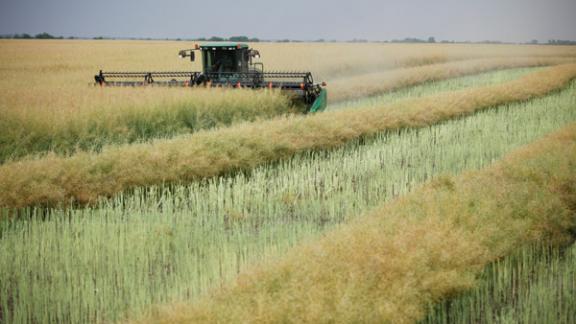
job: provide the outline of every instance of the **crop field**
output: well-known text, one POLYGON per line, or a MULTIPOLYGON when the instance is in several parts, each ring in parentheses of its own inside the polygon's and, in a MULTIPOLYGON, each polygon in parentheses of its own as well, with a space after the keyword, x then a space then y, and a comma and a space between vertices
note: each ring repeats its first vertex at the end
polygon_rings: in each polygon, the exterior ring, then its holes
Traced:
POLYGON ((107 88, 92 85, 97 70, 200 70, 198 63, 177 59, 177 51, 193 45, 176 41, 0 40, 0 323, 176 322, 211 323, 243 322, 266 323, 387 322, 396 323, 543 322, 572 323, 576 312, 574 232, 576 223, 576 46, 429 44, 255 43, 267 70, 304 70, 313 72, 316 81, 327 81, 329 104, 325 112, 306 114, 281 91, 216 88, 107 88))

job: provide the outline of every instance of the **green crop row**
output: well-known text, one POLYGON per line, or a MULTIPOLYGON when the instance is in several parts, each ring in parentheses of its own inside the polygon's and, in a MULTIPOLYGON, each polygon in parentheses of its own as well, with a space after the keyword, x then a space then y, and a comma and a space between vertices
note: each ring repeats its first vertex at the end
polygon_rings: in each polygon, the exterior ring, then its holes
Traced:
MULTIPOLYGON (((0 308, 6 322, 83 323, 116 319, 129 312, 137 313, 148 305, 178 300, 192 300, 232 279, 249 264, 280 254, 298 242, 310 240, 336 225, 351 219, 384 201, 407 192, 417 184, 438 175, 483 167, 515 148, 576 120, 576 84, 572 83, 570 87, 553 95, 523 103, 518 103, 487 110, 473 116, 419 129, 407 129, 384 132, 371 139, 354 141, 336 150, 303 153, 281 162, 261 166, 248 173, 210 179, 185 186, 162 186, 137 189, 128 194, 121 194, 90 208, 60 210, 56 209, 28 208, 20 211, 22 217, 0 221, 0 308)), ((446 85, 436 83, 427 86, 443 91, 446 85)), ((2 210, 8 216, 11 210, 2 210)))
POLYGON ((576 244, 563 250, 552 246, 538 244, 524 248, 510 256, 497 261, 487 267, 481 275, 479 287, 441 303, 435 307, 421 323, 558 323, 567 324, 576 322, 576 244))

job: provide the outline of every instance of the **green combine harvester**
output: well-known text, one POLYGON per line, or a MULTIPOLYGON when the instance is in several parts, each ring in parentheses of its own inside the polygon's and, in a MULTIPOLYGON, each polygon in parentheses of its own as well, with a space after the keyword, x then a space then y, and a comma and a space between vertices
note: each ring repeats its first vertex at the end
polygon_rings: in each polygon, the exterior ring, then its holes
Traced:
POLYGON ((288 92, 294 98, 305 105, 307 112, 316 112, 324 110, 327 104, 327 93, 324 82, 320 84, 315 84, 311 72, 265 72, 263 63, 253 62, 253 58, 259 58, 260 54, 257 50, 251 49, 247 44, 239 43, 215 43, 211 44, 196 45, 194 49, 181 50, 178 55, 182 58, 189 57, 191 61, 195 61, 195 51, 201 52, 203 72, 197 72, 178 71, 172 72, 105 72, 101 70, 95 77, 96 84, 103 86, 148 86, 153 85, 175 87, 226 87, 259 89, 263 88, 278 89, 288 92))

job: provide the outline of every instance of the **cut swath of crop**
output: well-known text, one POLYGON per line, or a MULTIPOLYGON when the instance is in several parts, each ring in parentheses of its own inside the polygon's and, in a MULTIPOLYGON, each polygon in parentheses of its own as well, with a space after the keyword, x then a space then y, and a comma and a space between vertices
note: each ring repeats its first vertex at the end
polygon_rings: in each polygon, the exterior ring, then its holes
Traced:
POLYGON ((374 322, 408 323, 423 318, 428 304, 474 286, 476 276, 485 265, 525 245, 544 240, 553 244, 563 244, 571 240, 570 231, 576 224, 574 218, 576 170, 576 123, 514 153, 489 168, 455 177, 440 177, 408 195, 383 206, 363 217, 324 235, 321 239, 305 243, 293 249, 283 258, 258 266, 239 276, 235 283, 192 305, 172 305, 144 320, 162 323, 188 322, 197 323, 250 322, 273 323, 283 322, 306 323, 331 322, 335 323, 374 322))
POLYGON ((145 144, 111 147, 98 154, 80 153, 68 158, 52 156, 36 160, 14 162, 0 166, 0 206, 16 207, 39 204, 54 205, 71 202, 86 203, 94 202, 101 196, 110 196, 129 188, 164 183, 184 183, 239 170, 248 170, 263 163, 283 159, 302 151, 333 148, 356 138, 373 135, 383 131, 426 126, 452 118, 465 116, 480 110, 511 102, 528 100, 562 89, 576 76, 576 63, 548 68, 508 83, 399 102, 384 109, 369 108, 337 111, 306 117, 295 117, 242 125, 214 131, 200 132, 193 136, 145 144))

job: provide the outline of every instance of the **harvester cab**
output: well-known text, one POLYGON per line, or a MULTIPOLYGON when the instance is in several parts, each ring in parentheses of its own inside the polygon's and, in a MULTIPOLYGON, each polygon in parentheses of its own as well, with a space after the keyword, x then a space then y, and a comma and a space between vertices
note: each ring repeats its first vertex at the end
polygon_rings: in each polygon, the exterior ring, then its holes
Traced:
POLYGON ((201 55, 202 72, 105 72, 101 70, 95 77, 96 84, 103 86, 144 86, 148 85, 165 86, 178 86, 193 87, 197 86, 246 88, 257 89, 261 88, 278 89, 289 93, 297 101, 304 102, 307 112, 315 112, 323 110, 327 103, 327 94, 324 83, 315 85, 311 72, 272 72, 264 71, 264 65, 260 62, 254 62, 253 59, 261 57, 259 51, 251 48, 247 44, 239 43, 213 43, 209 44, 197 45, 193 48, 179 51, 179 58, 188 58, 192 61, 196 60, 196 51, 201 55))
POLYGON ((195 49, 183 50, 179 51, 179 57, 182 58, 190 57, 191 62, 195 60, 195 50, 202 52, 202 65, 204 73, 220 73, 224 72, 231 73, 246 73, 251 71, 258 72, 263 72, 263 63, 253 63, 253 58, 260 58, 259 51, 249 48, 247 44, 225 43, 221 43, 216 45, 209 45, 203 46, 197 45, 195 49))
POLYGON ((249 48, 248 44, 230 43, 218 43, 209 45, 196 45, 195 49, 182 50, 178 53, 180 58, 185 58, 189 57, 192 62, 196 59, 195 50, 201 52, 202 73, 196 80, 196 84, 208 82, 213 82, 217 84, 232 84, 243 81, 247 75, 244 74, 249 74, 254 77, 261 76, 264 71, 263 63, 253 62, 253 58, 260 58, 259 51, 249 48))

